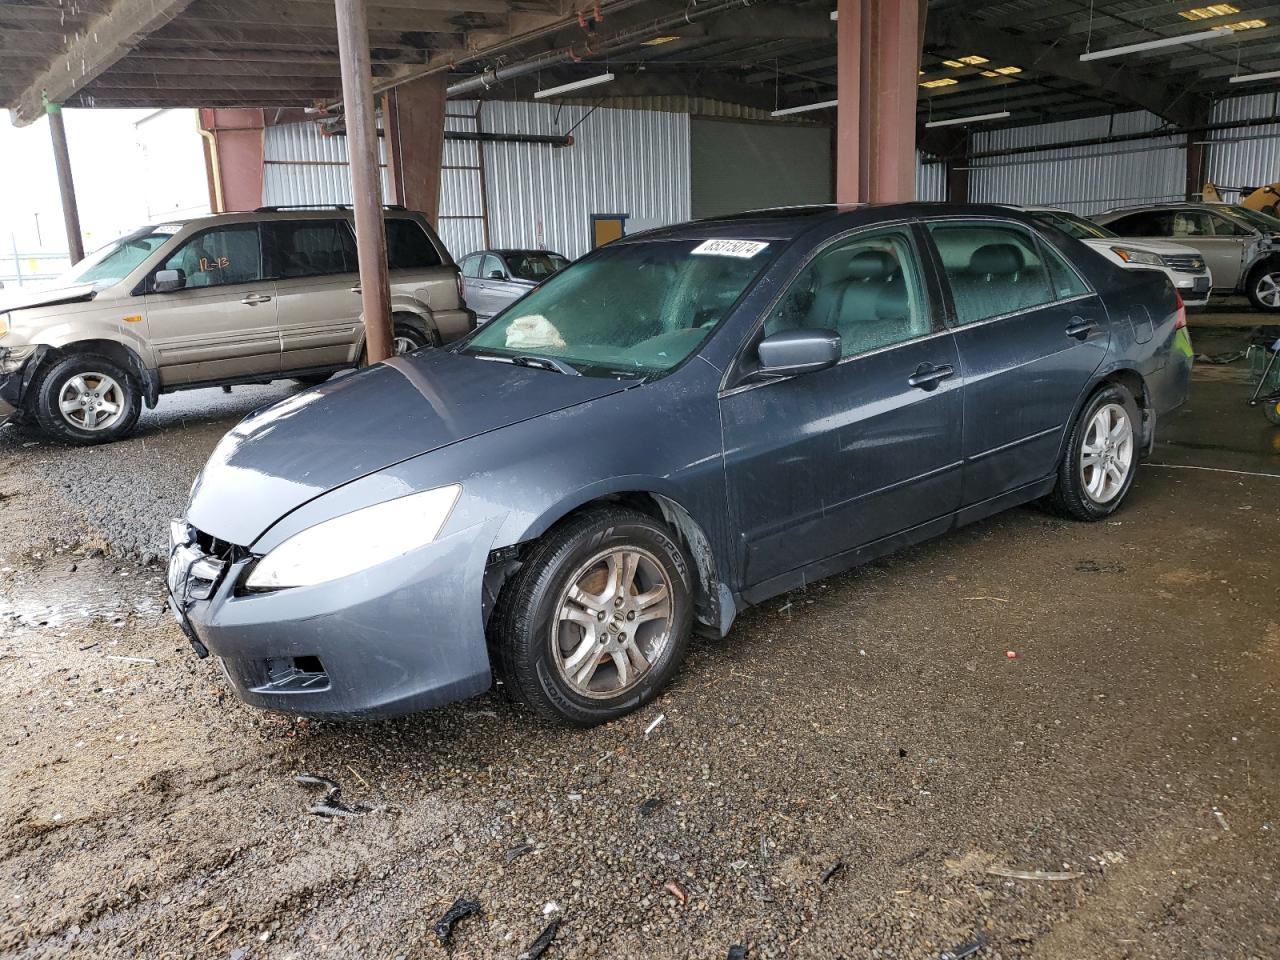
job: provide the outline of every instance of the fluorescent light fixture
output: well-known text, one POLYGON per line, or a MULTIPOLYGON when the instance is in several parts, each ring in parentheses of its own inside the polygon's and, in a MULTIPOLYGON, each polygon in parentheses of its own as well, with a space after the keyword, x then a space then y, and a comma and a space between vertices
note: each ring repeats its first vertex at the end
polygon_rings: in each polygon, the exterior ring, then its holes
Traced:
POLYGON ((1079 61, 1089 61, 1166 47, 1186 44, 1230 36, 1234 32, 1228 26, 1215 29, 1172 37, 1167 37, 1119 47, 1087 52, 1079 56, 1079 61))
POLYGON ((655 46, 675 41, 681 38, 676 35, 667 35, 665 36, 659 36, 643 41, 640 45, 655 46))
POLYGON ((1273 79, 1280 79, 1280 70, 1234 76, 1229 79, 1229 83, 1243 83, 1273 79))
POLYGON ((930 128, 958 125, 990 120, 1002 119, 1010 116, 1010 111, 997 112, 950 119, 926 122, 925 127, 930 128))
POLYGON ((1238 32, 1265 27, 1268 23, 1264 20, 1255 18, 1236 22, 1225 25, 1225 28, 1233 31, 1238 32))
POLYGON ((820 102, 775 110, 771 112, 771 116, 776 117, 785 116, 805 112, 825 109, 837 106, 838 100, 820 102))
POLYGON ((1022 68, 1012 65, 1001 67, 995 69, 995 73, 999 75, 1010 75, 1022 72, 1022 68))
POLYGON ((830 21, 838 21, 838 10, 832 10, 830 13, 830 21))
POLYGON ((1231 4, 1224 3, 1195 8, 1179 12, 1180 17, 1191 21, 1208 19, 1220 16, 1224 16, 1240 12, 1238 8, 1231 4))
POLYGON ((959 58, 961 62, 967 65, 977 65, 984 64, 989 62, 988 58, 978 55, 970 55, 959 58))
POLYGON ((535 99, 541 99, 556 96, 576 90, 609 82, 615 79, 615 75, 609 71, 602 74, 586 78, 561 85, 536 91, 534 95, 535 99))
POLYGON ((953 85, 959 83, 955 78, 947 77, 920 82, 919 86, 927 89, 931 89, 953 85))

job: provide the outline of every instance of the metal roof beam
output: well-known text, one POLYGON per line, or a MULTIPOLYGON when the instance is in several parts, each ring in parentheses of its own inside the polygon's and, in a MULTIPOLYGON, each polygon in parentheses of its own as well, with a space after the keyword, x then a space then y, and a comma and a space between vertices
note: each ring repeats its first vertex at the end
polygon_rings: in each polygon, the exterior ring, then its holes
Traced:
POLYGON ((1182 87, 1176 88, 1152 76, 1135 73, 1123 65, 1109 67, 1097 62, 1081 62, 1075 53, 1063 50, 1054 44, 1000 29, 992 25, 954 16, 930 18, 929 44, 977 53, 1036 72, 1087 86, 1181 125, 1191 125, 1203 106, 1203 98, 1182 87))
POLYGON ((185 10, 192 0, 117 0, 106 13, 94 19, 86 30, 68 43, 64 53, 59 54, 9 105, 14 122, 20 126, 30 123, 43 113, 45 98, 58 104, 80 92, 83 88, 125 56, 148 35, 164 26, 185 10))

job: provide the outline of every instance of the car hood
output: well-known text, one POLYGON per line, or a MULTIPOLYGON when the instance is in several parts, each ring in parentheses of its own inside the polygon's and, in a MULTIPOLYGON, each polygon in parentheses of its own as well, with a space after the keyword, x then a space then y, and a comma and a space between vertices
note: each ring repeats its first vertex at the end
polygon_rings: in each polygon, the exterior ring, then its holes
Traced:
POLYGON ((1116 237, 1103 239, 1086 239, 1081 242, 1103 251, 1109 251, 1112 246, 1120 245, 1133 250, 1153 253, 1159 255, 1176 256, 1199 255, 1199 251, 1194 247, 1187 244, 1175 243, 1147 238, 1133 239, 1116 237))
POLYGON ((0 312, 88 300, 96 295, 95 285, 91 283, 73 285, 54 288, 26 289, 11 291, 0 291, 0 312))
POLYGON ((295 395, 249 415, 220 441, 193 487, 186 519, 199 530, 230 543, 248 547, 280 518, 319 495, 404 460, 501 428, 626 390, 631 383, 614 379, 572 376, 436 350, 390 360, 295 395))

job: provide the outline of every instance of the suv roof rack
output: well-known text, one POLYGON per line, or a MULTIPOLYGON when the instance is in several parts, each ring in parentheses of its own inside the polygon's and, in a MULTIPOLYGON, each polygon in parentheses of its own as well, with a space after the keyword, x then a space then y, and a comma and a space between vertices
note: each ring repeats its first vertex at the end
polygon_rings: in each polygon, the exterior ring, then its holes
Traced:
MULTIPOLYGON (((276 212, 290 210, 351 210, 352 206, 348 204, 328 204, 316 203, 314 204, 293 204, 261 206, 256 208, 251 212, 276 212)), ((408 208, 401 204, 383 204, 383 210, 404 211, 408 208)))

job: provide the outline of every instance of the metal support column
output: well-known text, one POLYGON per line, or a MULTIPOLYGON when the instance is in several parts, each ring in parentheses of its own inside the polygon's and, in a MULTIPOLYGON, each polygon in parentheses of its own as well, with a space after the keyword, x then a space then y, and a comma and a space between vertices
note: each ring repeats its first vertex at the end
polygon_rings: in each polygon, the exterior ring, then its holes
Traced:
POLYGON ((60 104, 46 102, 46 108, 53 146, 55 164, 71 263, 75 264, 84 258, 84 249, 63 117, 60 104))
POLYGON ((836 200, 841 203, 906 201, 914 198, 915 148, 915 114, 923 3, 912 0, 838 0, 837 54, 838 58, 837 161, 836 200))
POLYGON ((349 157, 367 359, 372 364, 392 356, 392 330, 390 312, 390 296, 375 119, 375 101, 372 89, 366 0, 335 0, 343 100, 349 151, 349 157))

